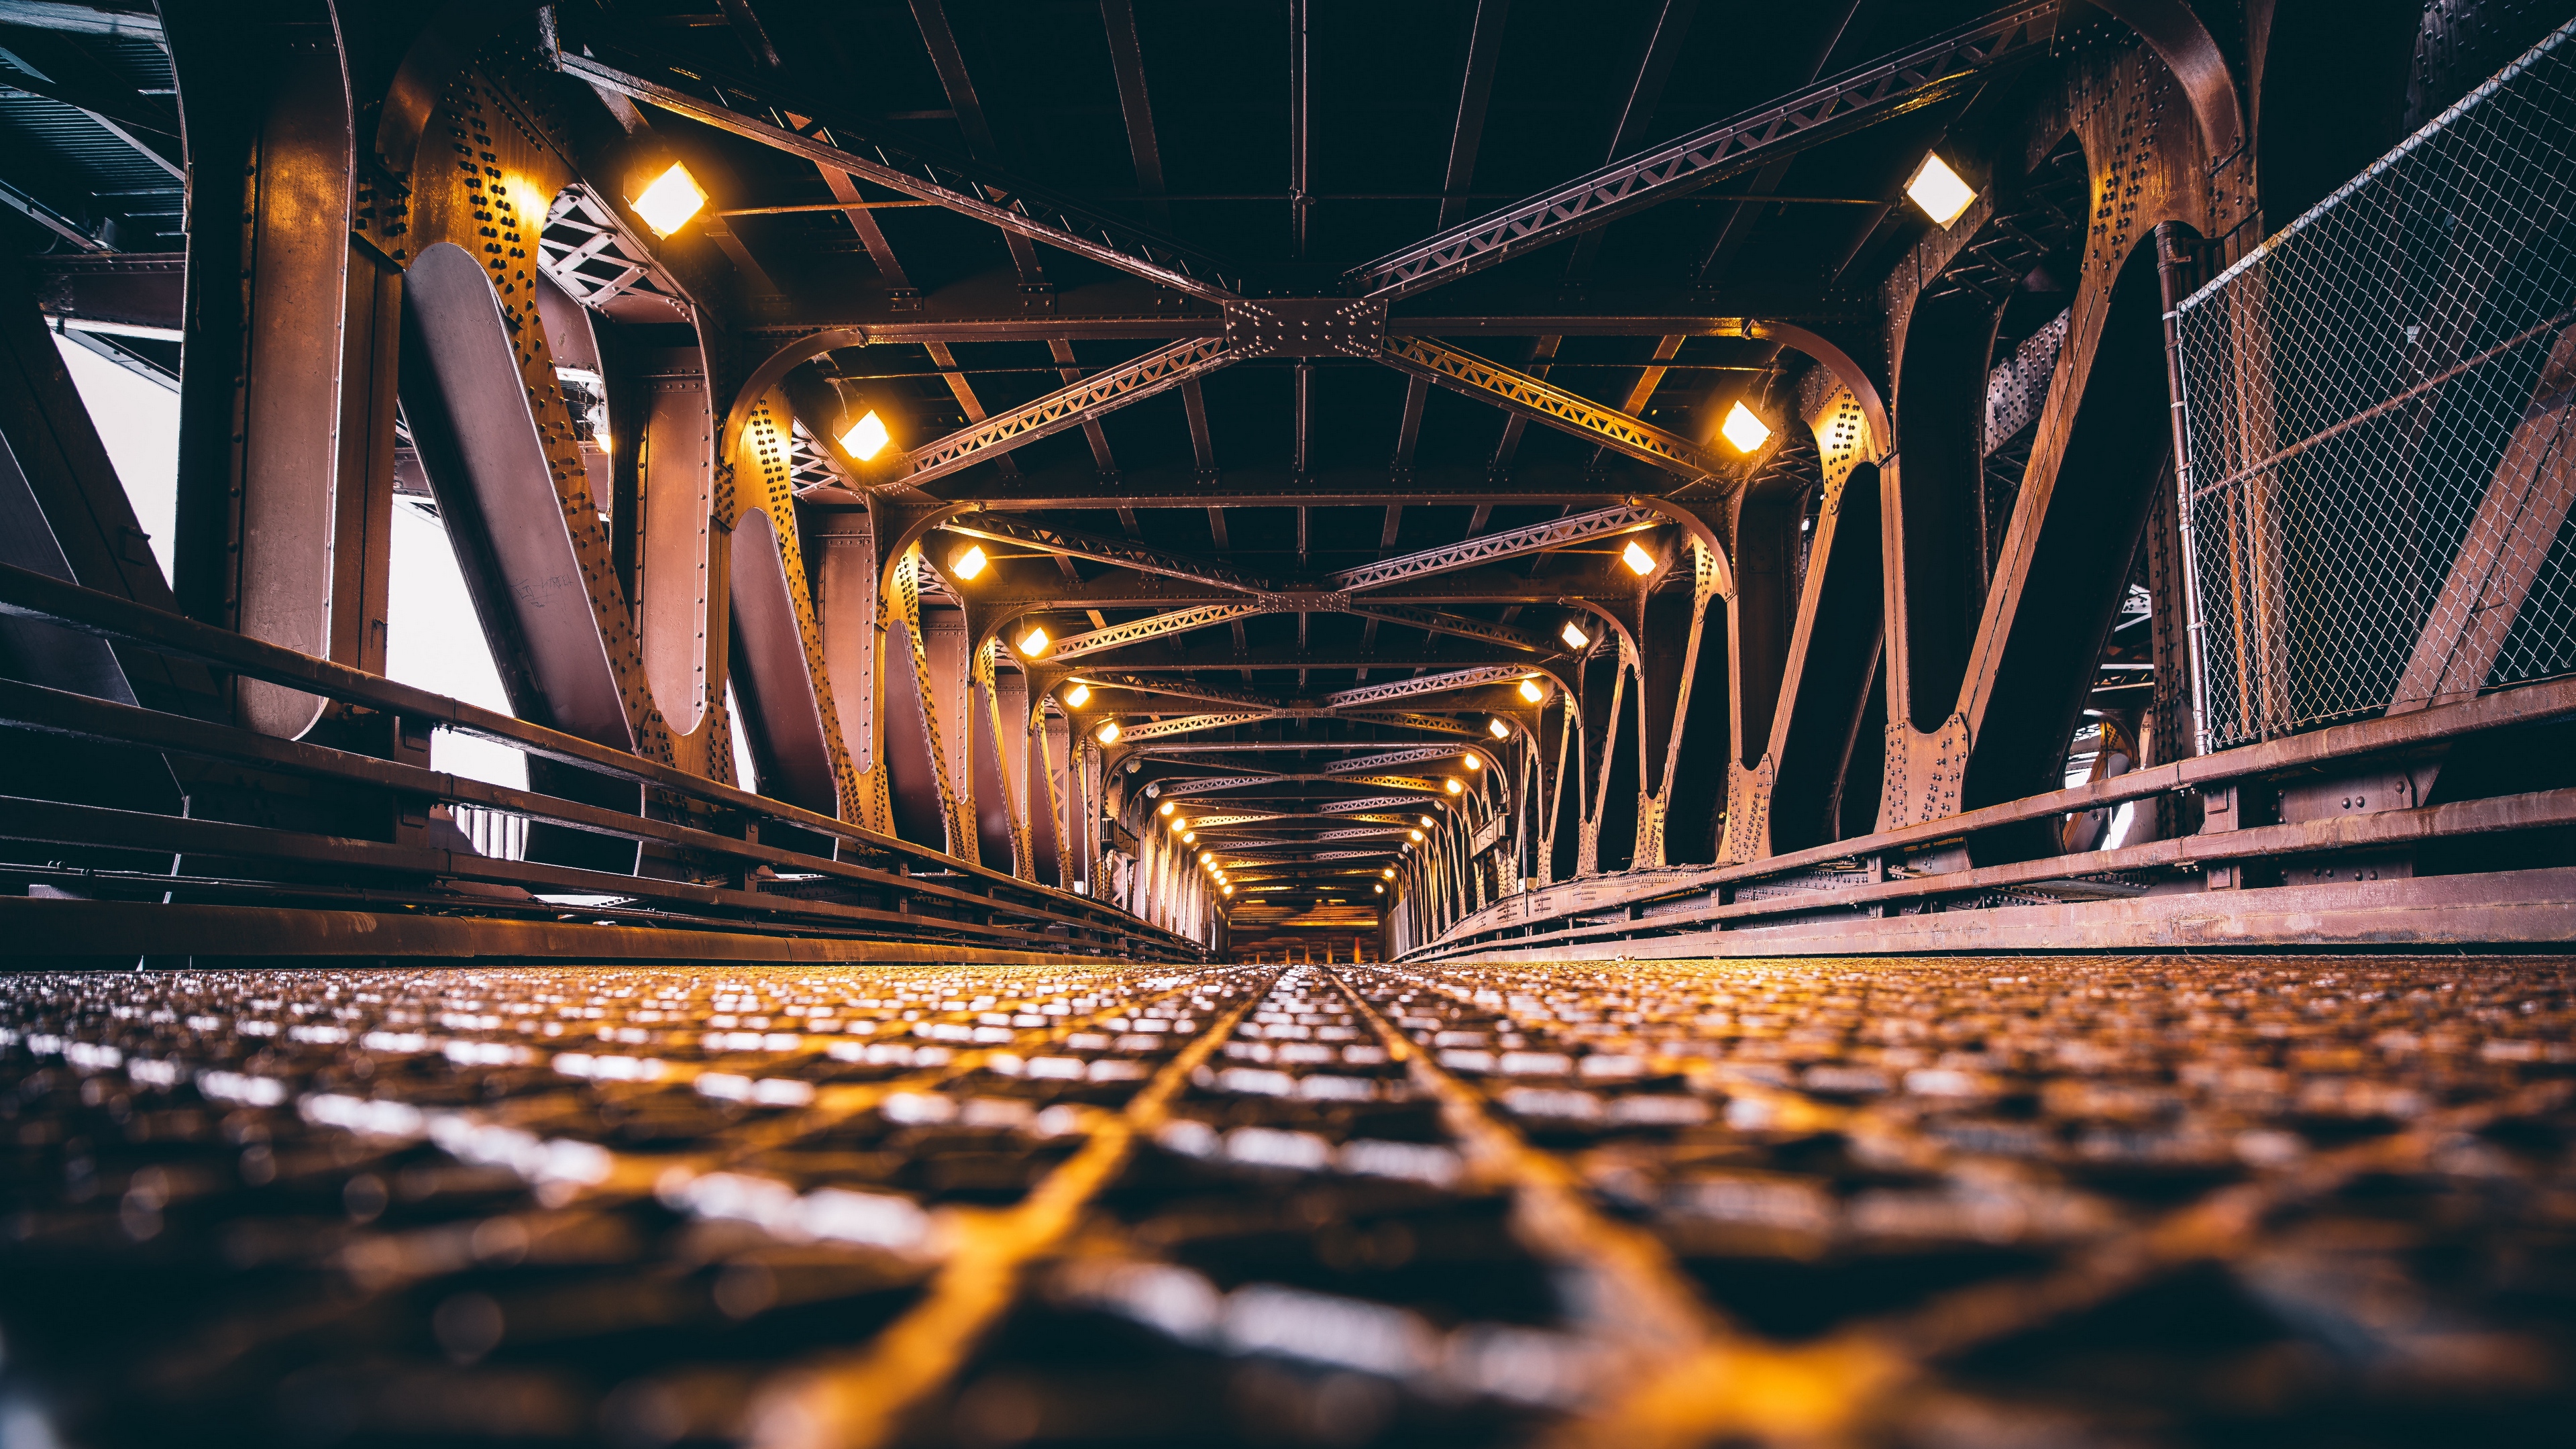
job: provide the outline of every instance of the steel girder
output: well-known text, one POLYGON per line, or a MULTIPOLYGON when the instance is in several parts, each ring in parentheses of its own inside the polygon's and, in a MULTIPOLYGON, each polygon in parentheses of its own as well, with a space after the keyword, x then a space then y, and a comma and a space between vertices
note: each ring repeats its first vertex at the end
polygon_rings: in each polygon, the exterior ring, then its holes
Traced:
MULTIPOLYGON (((1044 656, 1052 660, 1068 659, 1258 615, 1281 613, 1349 613, 1363 618, 1545 654, 1564 652, 1545 635, 1446 611, 1401 604, 1355 606, 1345 592, 1265 594, 1259 603, 1202 605, 1067 636, 1054 642, 1044 656)), ((1035 607, 1056 607, 1052 601, 1035 607)))
POLYGON ((1336 775, 1370 771, 1435 759, 1455 758, 1460 752, 1456 746, 1429 746, 1381 753, 1328 764, 1324 767, 1327 774, 1336 775))
POLYGON ((1096 689, 1108 688, 1167 695, 1173 697, 1267 709, 1274 707, 1276 702, 1265 696, 1227 687, 1203 685, 1187 679, 1165 682, 1140 676, 1083 673, 1068 677, 1096 689))
POLYGON ((1044 654, 1047 659, 1062 660, 1270 612, 1263 604, 1219 604, 1179 610, 1067 636, 1056 641, 1044 654))
POLYGON ((1527 670, 1519 667, 1497 665, 1447 671, 1340 690, 1324 696, 1325 706, 1335 708, 1444 692, 1486 684, 1505 682, 1526 676, 1527 670))
POLYGON ((1144 740, 1260 722, 1285 716, 1288 711, 1268 710, 1255 712, 1211 713, 1171 718, 1122 728, 1120 738, 1144 740))
POLYGON ((1360 617, 1458 637, 1469 638, 1545 654, 1562 652, 1547 635, 1439 610, 1396 604, 1371 603, 1353 607, 1348 611, 1360 617))
POLYGON ((1401 371, 1504 407, 1508 410, 1680 475, 1685 481, 1721 477, 1735 467, 1680 436, 1542 380, 1422 337, 1390 336, 1384 340, 1381 360, 1401 371))
POLYGON ((608 42, 634 69, 622 69, 593 56, 562 52, 558 63, 566 73, 591 84, 962 214, 1203 300, 1228 301, 1242 290, 1241 271, 1202 251, 984 164, 953 158, 899 136, 825 115, 831 108, 783 94, 779 87, 714 75, 631 46, 608 42))
POLYGON ((1295 779, 1289 774, 1261 774, 1158 781, 1158 794, 1165 797, 1207 793, 1295 779))
POLYGON ((982 511, 949 520, 939 526, 950 532, 982 540, 1014 543, 1052 554, 1085 559, 1243 593, 1265 593, 1268 582, 1221 562, 1157 549, 1135 541, 1111 539, 1071 530, 1048 528, 982 511))
MULTIPOLYGON (((1623 505, 1551 520, 1513 530, 1476 536, 1457 543, 1385 560, 1336 573, 1328 581, 1339 591, 1358 592, 1537 552, 1551 551, 1582 542, 1642 531, 1671 522, 1668 516, 1649 508, 1623 505)), ((1522 640, 1505 638, 1498 641, 1529 648, 1522 640)), ((1373 603, 1364 607, 1374 610, 1387 607, 1373 603)))
POLYGON ((1999 65, 2045 55, 2061 8, 2052 0, 2010 6, 1928 41, 1626 159, 1348 271, 1342 276, 1346 292, 1393 299, 1443 284, 1538 247, 1564 240, 1626 215, 1791 155, 1853 130, 1919 109, 1965 89, 1999 65))
POLYGON ((916 485, 1002 455, 1025 444, 1091 422, 1104 413, 1157 394, 1233 361, 1223 339, 1191 339, 1175 344, 1116 367, 1105 369, 1016 408, 998 413, 911 453, 885 483, 916 485))
POLYGON ((1445 716, 1398 711, 1336 711, 1332 717, 1355 722, 1370 723, 1466 737, 1476 737, 1480 731, 1445 716))

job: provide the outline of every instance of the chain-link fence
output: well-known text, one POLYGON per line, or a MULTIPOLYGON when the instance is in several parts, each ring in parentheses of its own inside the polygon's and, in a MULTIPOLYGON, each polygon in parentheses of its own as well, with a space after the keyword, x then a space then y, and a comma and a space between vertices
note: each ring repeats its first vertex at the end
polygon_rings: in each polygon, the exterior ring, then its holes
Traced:
POLYGON ((2576 671, 2576 458, 2576 406, 2576 22, 2571 22, 2180 306, 2177 316, 2190 469, 2183 487, 2194 568, 2196 656, 2207 747, 2221 747, 2576 671))

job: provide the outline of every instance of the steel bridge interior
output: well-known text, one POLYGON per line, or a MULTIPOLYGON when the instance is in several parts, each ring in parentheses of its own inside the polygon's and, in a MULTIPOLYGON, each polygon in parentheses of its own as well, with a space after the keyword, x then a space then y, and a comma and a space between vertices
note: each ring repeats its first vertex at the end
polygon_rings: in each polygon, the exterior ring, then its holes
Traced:
POLYGON ((2576 22, 2544 0, 1825 0, 1821 5, 824 0, 0 0, 0 1139, 19 1122, 0 1263, 73 1263, 0 1292, 0 1444, 145 1441, 215 1404, 253 1441, 958 1442, 2196 1442, 2235 1431, 2414 1442, 2434 1423, 2535 1424, 2564 1409, 2569 1314, 2429 1271, 2335 1205, 2380 1182, 2436 1183, 2387 1217, 2447 1253, 2478 1229, 2564 1274, 2566 943, 2576 920, 2576 22), (259 1394, 168 1345, 141 1379, 75 1365, 114 1325, 29 1311, 166 1255, 259 1394), (177 400, 176 511, 158 523, 109 459, 140 424, 85 400, 65 357, 115 365, 177 400), (2079 1365, 2040 1350, 2052 1324, 2156 1318, 2156 1296, 2247 1336, 2225 1370, 2107 1335, 2079 1365), (497 708, 389 675, 390 641, 440 635, 492 663, 497 708), (405 614, 395 579, 417 545, 452 563, 467 610, 405 614), (279 1193, 325 1187, 326 1254, 287 1247, 279 1193), (214 1262, 268 1282, 335 1274, 252 1311, 214 1262), (501 1270, 592 1264, 556 1301, 501 1270), (2363 1359, 2414 1386, 2350 1410, 2363 1359), (1954 207, 1914 188, 1934 161, 1965 187, 1954 207))

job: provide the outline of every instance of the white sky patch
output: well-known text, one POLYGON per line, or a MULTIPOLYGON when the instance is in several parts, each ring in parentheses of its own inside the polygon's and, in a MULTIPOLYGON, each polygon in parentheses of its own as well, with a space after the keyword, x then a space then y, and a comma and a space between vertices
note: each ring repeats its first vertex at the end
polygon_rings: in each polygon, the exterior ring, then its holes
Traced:
POLYGON ((54 339, 111 461, 167 580, 172 574, 175 525, 179 403, 177 391, 154 382, 58 333, 54 339))

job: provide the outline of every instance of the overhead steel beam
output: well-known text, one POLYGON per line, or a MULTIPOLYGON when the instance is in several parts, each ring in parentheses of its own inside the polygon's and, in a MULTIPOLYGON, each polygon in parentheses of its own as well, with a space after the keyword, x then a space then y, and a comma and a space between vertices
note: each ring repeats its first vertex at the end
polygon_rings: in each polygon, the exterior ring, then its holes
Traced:
POLYGON ((1332 716, 1349 722, 1370 723, 1474 738, 1480 730, 1444 716, 1397 711, 1369 711, 1337 712, 1332 716))
POLYGON ((1071 530, 1046 528, 1015 518, 983 512, 963 516, 940 525, 947 531, 983 540, 1015 543, 1047 553, 1085 559, 1223 589, 1256 594, 1266 592, 1268 581, 1218 561, 1163 550, 1130 540, 1116 540, 1071 530))
POLYGON ((1122 727, 1118 741, 1152 739, 1262 722, 1270 719, 1284 717, 1287 711, 1270 710, 1224 713, 1212 713, 1179 717, 1122 727))
POLYGON ((1527 669, 1510 666, 1486 666, 1428 674, 1336 691, 1323 697, 1326 706, 1338 710, 1347 706, 1369 704, 1527 678, 1527 669))
POLYGON ((1734 466, 1681 436, 1527 374, 1420 337, 1388 336, 1383 341, 1382 360, 1399 370, 1502 407, 1514 413, 1680 475, 1686 481, 1724 476, 1734 471, 1734 466))
POLYGON ((1431 746, 1381 753, 1325 765, 1325 773, 1334 775, 1371 771, 1429 760, 1455 758, 1459 752, 1455 746, 1431 746))
POLYGON ((2061 8, 2054 0, 2010 6, 1922 43, 1620 161, 1348 271, 1342 279, 1349 293, 1393 299, 1434 287, 1811 147, 1867 125, 1903 115, 1958 93, 1998 66, 2046 55, 2061 8))
POLYGON ((1157 786, 1159 795, 1166 797, 1210 793, 1293 779, 1298 777, 1280 774, 1255 774, 1161 781, 1157 786))
POLYGON ((1506 625, 1439 610, 1389 603, 1371 602, 1348 611, 1360 617, 1458 637, 1474 639, 1543 654, 1562 652, 1558 642, 1544 635, 1506 625))
POLYGON ((874 126, 832 114, 834 107, 784 93, 783 88, 719 75, 605 36, 591 36, 592 43, 620 60, 622 65, 566 48, 558 58, 563 71, 583 81, 956 212, 1204 300, 1230 300, 1242 290, 1242 272, 1211 255, 1070 198, 1036 187, 984 163, 953 158, 874 126))
POLYGON ((1155 395, 1231 362, 1223 339, 1191 339, 1091 375, 1019 407, 1000 412, 909 454, 884 482, 912 486, 1000 456, 1027 443, 1092 422, 1106 412, 1155 395))
POLYGON ((1173 611, 1064 637, 1056 641, 1046 654, 1049 660, 1062 660, 1174 634, 1212 626, 1268 612, 1262 604, 1220 604, 1173 611))
MULTIPOLYGON (((1669 522, 1668 516, 1645 507, 1619 506, 1542 522, 1517 529, 1471 537, 1460 542, 1344 570, 1330 576, 1328 583, 1336 590, 1357 592, 1533 553, 1551 551, 1584 542, 1642 531, 1669 522)), ((1548 645, 1523 642, 1533 636, 1498 639, 1515 647, 1547 649, 1548 645)), ((1387 606, 1371 603, 1359 607, 1379 611, 1387 606)))
POLYGON ((1278 701, 1243 690, 1203 684, 1188 678, 1159 679, 1114 674, 1104 675, 1085 673, 1070 677, 1095 689, 1108 688, 1155 694, 1210 703, 1266 709, 1276 707, 1278 701))

